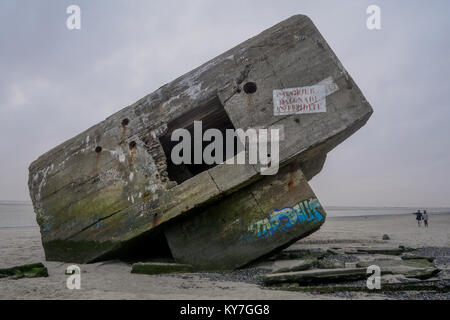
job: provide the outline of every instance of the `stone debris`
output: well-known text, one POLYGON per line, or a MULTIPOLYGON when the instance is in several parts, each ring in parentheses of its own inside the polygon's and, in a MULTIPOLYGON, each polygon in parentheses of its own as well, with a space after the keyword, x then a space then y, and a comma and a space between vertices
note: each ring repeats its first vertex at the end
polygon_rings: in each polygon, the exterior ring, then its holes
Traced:
POLYGON ((448 290, 448 279, 436 278, 441 271, 434 263, 435 258, 414 254, 402 247, 397 248, 383 247, 359 247, 350 249, 351 257, 357 258, 357 262, 347 262, 346 254, 340 252, 347 252, 349 248, 337 248, 331 249, 321 248, 286 250, 275 256, 275 258, 298 257, 309 258, 310 263, 306 265, 305 260, 273 260, 262 264, 270 267, 265 270, 271 272, 260 276, 262 283, 267 286, 275 287, 285 290, 294 290, 313 291, 315 285, 327 284, 332 287, 322 288, 316 292, 326 292, 330 290, 345 291, 352 291, 365 290, 366 286, 365 280, 370 276, 367 272, 369 266, 376 266, 380 268, 384 289, 390 291, 409 290, 418 289, 443 291, 448 290), (295 270, 291 268, 299 261, 303 261, 302 270, 295 270), (286 268, 277 268, 273 267, 284 263, 286 268), (345 284, 337 289, 336 284, 345 284))
POLYGON ((255 266, 257 268, 267 270, 273 273, 279 273, 290 272, 301 271, 310 269, 314 267, 318 264, 318 260, 314 258, 307 258, 309 259, 286 260, 280 260, 262 263, 255 266))
POLYGON ((346 268, 346 262, 337 259, 329 258, 325 258, 318 261, 316 265, 318 269, 337 269, 346 268))
POLYGON ((433 257, 424 256, 411 254, 403 254, 401 257, 401 259, 406 260, 411 260, 424 259, 430 262, 434 262, 435 260, 435 258, 433 257))
POLYGON ((288 250, 284 250, 277 255, 273 257, 273 259, 280 260, 303 259, 321 259, 328 256, 332 253, 327 250, 323 249, 286 249, 288 250))
MULTIPOLYGON (((338 293, 349 294, 353 292, 359 292, 376 293, 381 292, 384 294, 403 293, 402 298, 408 292, 416 292, 415 296, 410 299, 423 299, 427 292, 432 292, 441 299, 445 299, 448 294, 450 286, 450 281, 440 280, 430 280, 426 281, 412 280, 400 282, 382 282, 382 290, 369 290, 365 285, 364 281, 361 283, 326 285, 318 285, 302 286, 297 283, 286 283, 278 285, 278 288, 282 290, 291 291, 308 292, 318 294, 327 294, 338 293), (439 296, 440 293, 444 296, 439 296)), ((343 296, 347 298, 351 298, 351 296, 343 296)))
POLYGON ((361 262, 357 264, 357 267, 366 268, 372 265, 379 266, 382 274, 399 274, 403 275, 408 278, 414 278, 424 280, 431 278, 437 275, 441 271, 434 264, 426 259, 411 259, 409 260, 378 260, 361 262))
POLYGON ((267 285, 271 285, 283 283, 296 283, 304 285, 307 284, 330 283, 335 283, 353 281, 362 280, 367 278, 367 268, 355 268, 351 269, 347 268, 342 268, 340 269, 316 269, 304 271, 272 274, 262 276, 262 281, 267 285))
MULTIPOLYGON (((275 290, 280 290, 308 292, 315 294, 337 293, 351 297, 352 292, 382 293, 390 295, 407 294, 412 294, 417 296, 421 293, 430 297, 447 297, 450 290, 450 279, 441 268, 445 268, 446 259, 441 261, 444 265, 435 263, 438 259, 427 255, 446 256, 449 250, 430 248, 418 249, 399 247, 404 252, 401 256, 390 254, 398 248, 377 246, 376 253, 363 253, 347 255, 343 252, 347 249, 338 247, 329 248, 325 247, 286 250, 246 267, 231 271, 197 272, 191 275, 181 275, 175 274, 171 276, 183 278, 192 277, 206 278, 216 281, 236 281, 263 286, 275 290), (373 274, 367 272, 367 268, 373 265, 380 267, 381 275, 381 289, 373 290, 367 288, 367 278, 373 274)), ((362 247, 351 248, 357 250, 362 247)), ((373 247, 369 247, 370 252, 373 247)))
POLYGON ((12 279, 31 278, 48 277, 48 271, 46 267, 41 263, 33 263, 35 264, 30 264, 3 269, 0 269, 0 278, 4 278, 8 277, 12 279))

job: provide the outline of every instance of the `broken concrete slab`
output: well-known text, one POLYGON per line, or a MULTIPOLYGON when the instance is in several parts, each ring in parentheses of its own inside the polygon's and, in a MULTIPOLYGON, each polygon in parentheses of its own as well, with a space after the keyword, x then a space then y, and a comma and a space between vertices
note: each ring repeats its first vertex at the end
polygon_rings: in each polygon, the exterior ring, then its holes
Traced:
POLYGON ((407 283, 417 283, 422 281, 422 280, 414 278, 409 278, 402 274, 384 274, 381 281, 382 285, 385 284, 407 283))
POLYGON ((408 252, 412 252, 416 250, 416 249, 409 247, 405 247, 407 246, 400 245, 399 248, 403 250, 405 253, 408 252))
POLYGON ((366 254, 363 252, 361 252, 354 248, 347 248, 343 250, 342 249, 341 253, 349 255, 355 255, 366 254))
POLYGON ((174 263, 150 262, 144 263, 133 263, 131 273, 143 274, 152 275, 160 274, 183 273, 190 273, 195 272, 195 268, 190 265, 174 263))
POLYGON ((367 278, 367 268, 356 268, 352 269, 344 268, 342 269, 316 269, 297 272, 281 273, 264 275, 261 278, 264 284, 269 285, 285 283, 311 284, 328 283, 335 283, 353 281, 361 280, 367 278))
POLYGON ((255 268, 267 270, 273 273, 282 273, 289 272, 302 271, 310 269, 316 266, 318 261, 317 259, 298 259, 294 260, 280 260, 272 262, 266 262, 258 264, 254 266, 255 268))
POLYGON ((304 259, 302 260, 290 260, 278 261, 274 263, 274 268, 272 273, 279 273, 294 272, 308 270, 312 268, 317 265, 318 260, 316 259, 304 259))
POLYGON ((408 278, 412 278, 424 280, 429 279, 437 275, 441 271, 434 264, 426 259, 417 259, 403 260, 385 260, 365 261, 357 263, 357 267, 362 268, 366 268, 372 265, 380 267, 382 274, 399 274, 403 275, 408 278))
POLYGON ((357 263, 359 262, 345 262, 344 267, 347 268, 351 269, 353 268, 357 268, 357 263))
POLYGON ((339 255, 344 253, 344 251, 341 251, 341 248, 328 248, 327 251, 329 253, 332 255, 339 255))
POLYGON ((417 260, 424 259, 430 262, 434 262, 435 258, 433 257, 422 256, 413 254, 403 254, 401 257, 402 260, 417 260))
POLYGON ((48 277, 48 271, 46 267, 41 263, 33 263, 35 264, 30 264, 19 266, 11 267, 13 268, 0 269, 0 278, 10 277, 11 279, 32 278, 44 277, 48 277))
POLYGON ((342 261, 336 259, 330 258, 324 258, 326 259, 322 259, 318 260, 317 265, 316 263, 317 268, 322 269, 339 269, 346 268, 346 263, 342 261))
POLYGON ((309 292, 326 294, 342 292, 353 292, 384 293, 404 291, 429 291, 446 293, 450 291, 450 281, 440 280, 430 280, 426 281, 414 281, 400 282, 386 283, 382 282, 381 289, 376 291, 368 289, 366 285, 352 285, 352 284, 336 286, 302 286, 296 283, 285 283, 277 285, 275 288, 281 290, 299 292, 309 292))
POLYGON ((393 274, 402 274, 406 277, 409 278, 413 278, 422 280, 426 280, 434 277, 439 274, 441 270, 435 267, 425 268, 406 268, 402 266, 398 266, 400 267, 394 267, 388 268, 388 272, 389 272, 393 274))

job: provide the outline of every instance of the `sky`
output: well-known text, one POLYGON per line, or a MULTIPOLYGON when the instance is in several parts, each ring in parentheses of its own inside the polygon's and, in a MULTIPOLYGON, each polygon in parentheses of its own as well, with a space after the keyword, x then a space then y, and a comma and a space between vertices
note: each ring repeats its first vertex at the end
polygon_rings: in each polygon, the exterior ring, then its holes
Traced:
POLYGON ((330 153, 323 171, 310 182, 324 206, 387 206, 450 207, 450 87, 449 83, 450 65, 450 1, 382 1, 348 0, 344 1, 260 0, 237 1, 193 0, 154 1, 98 0, 50 1, 1 0, 0 8, 0 200, 28 200, 28 165, 42 154, 178 77, 262 31, 295 14, 305 14, 310 17, 362 91, 375 111, 368 124, 330 153), (81 8, 81 30, 68 30, 66 8, 73 3, 81 8), (368 5, 379 5, 381 12, 381 30, 369 30, 366 25, 368 5))

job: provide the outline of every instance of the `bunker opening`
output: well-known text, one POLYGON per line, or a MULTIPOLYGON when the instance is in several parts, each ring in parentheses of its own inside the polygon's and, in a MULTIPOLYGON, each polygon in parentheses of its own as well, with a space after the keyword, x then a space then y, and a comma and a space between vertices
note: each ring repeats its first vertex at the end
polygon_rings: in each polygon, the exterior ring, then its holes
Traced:
POLYGON ((202 154, 211 141, 203 141, 203 134, 209 129, 218 129, 224 138, 223 145, 223 160, 225 161, 235 156, 239 150, 237 140, 234 141, 234 152, 232 156, 227 156, 225 138, 227 129, 236 130, 218 97, 215 97, 208 101, 168 123, 168 129, 164 136, 160 137, 160 142, 163 148, 167 161, 167 170, 168 176, 171 181, 175 181, 179 184, 199 174, 216 166, 218 163, 210 164, 205 163, 203 157, 200 164, 195 164, 194 153, 194 142, 201 140, 202 154), (191 159, 189 163, 183 163, 179 165, 174 164, 171 157, 172 149, 181 141, 171 141, 172 133, 177 129, 186 129, 190 134, 191 159), (202 125, 202 137, 198 137, 194 136, 194 121, 201 121, 202 125))

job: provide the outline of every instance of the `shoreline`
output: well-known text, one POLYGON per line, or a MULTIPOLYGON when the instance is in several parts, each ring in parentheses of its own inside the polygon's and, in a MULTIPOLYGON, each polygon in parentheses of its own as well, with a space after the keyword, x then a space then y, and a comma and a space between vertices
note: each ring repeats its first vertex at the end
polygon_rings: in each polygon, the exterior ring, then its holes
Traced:
MULTIPOLYGON (((377 218, 391 218, 401 216, 403 217, 408 216, 414 216, 414 213, 403 213, 385 214, 363 215, 356 215, 334 216, 329 216, 327 212, 327 215, 326 220, 332 220, 349 219, 347 220, 354 219, 359 219, 363 218, 367 219, 372 218, 370 219, 377 218)), ((0 226, 0 230, 15 229, 31 229, 35 228, 39 229, 39 227, 36 223, 36 225, 22 226, 0 226)), ((442 216, 449 215, 450 217, 450 212, 441 212, 437 213, 429 212, 427 213, 431 216, 442 216)))
MULTIPOLYGON (((331 216, 327 215, 327 220, 330 219, 352 218, 361 218, 386 217, 388 218, 391 217, 403 216, 401 217, 408 216, 413 216, 414 218, 415 213, 399 213, 397 214, 387 214, 367 215, 363 215, 335 216, 331 216)), ((428 211, 428 215, 433 216, 442 216, 449 215, 450 217, 450 212, 437 213, 429 212, 428 211)))

